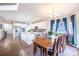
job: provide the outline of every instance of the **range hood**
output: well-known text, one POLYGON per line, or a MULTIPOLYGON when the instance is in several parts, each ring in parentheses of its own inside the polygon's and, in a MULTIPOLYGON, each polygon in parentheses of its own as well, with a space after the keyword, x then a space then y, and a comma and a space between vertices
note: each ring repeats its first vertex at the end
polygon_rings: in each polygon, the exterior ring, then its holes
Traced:
POLYGON ((16 3, 0 3, 0 11, 6 11, 17 10, 18 9, 18 5, 20 4, 16 3))

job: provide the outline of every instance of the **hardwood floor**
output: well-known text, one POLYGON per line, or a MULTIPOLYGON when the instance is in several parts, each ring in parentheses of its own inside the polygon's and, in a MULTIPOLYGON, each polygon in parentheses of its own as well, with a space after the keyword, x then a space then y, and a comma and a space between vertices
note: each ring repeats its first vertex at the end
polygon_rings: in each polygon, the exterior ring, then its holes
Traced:
MULTIPOLYGON (((0 56, 33 56, 33 45, 31 45, 33 44, 29 45, 22 40, 18 38, 13 39, 12 36, 13 35, 7 35, 7 38, 5 39, 0 40, 0 56)), ((66 56, 70 55, 68 56, 74 56, 79 55, 79 49, 73 48, 75 47, 67 46, 66 50, 65 48, 65 53, 62 55, 60 56, 63 56, 68 55, 66 56), (77 53, 78 51, 78 55, 77 53), (74 51, 74 52, 73 53, 73 51, 74 51)), ((40 50, 41 49, 37 48, 38 52, 37 50, 36 56, 40 56, 40 50)))
POLYGON ((8 35, 6 39, 2 39, 2 40, 0 40, 0 54, 1 56, 18 56, 18 55, 24 55, 24 53, 26 54, 25 52, 24 49, 28 48, 30 46, 26 44, 24 41, 18 38, 12 39, 12 36, 10 35, 8 35), (23 51, 24 51, 24 52, 23 51))

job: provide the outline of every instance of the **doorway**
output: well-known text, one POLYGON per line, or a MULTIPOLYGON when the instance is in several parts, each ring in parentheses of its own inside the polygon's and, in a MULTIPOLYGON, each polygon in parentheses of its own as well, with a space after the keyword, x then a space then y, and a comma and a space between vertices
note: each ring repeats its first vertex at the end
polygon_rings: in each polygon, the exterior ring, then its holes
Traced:
POLYGON ((15 37, 19 37, 20 39, 21 35, 21 27, 19 26, 15 26, 15 37))

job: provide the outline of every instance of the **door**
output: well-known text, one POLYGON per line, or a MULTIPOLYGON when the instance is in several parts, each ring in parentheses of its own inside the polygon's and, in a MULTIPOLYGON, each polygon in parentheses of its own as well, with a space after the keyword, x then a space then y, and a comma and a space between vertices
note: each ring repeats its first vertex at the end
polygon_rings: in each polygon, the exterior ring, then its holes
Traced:
POLYGON ((15 37, 20 37, 21 35, 21 27, 19 26, 15 26, 15 37))

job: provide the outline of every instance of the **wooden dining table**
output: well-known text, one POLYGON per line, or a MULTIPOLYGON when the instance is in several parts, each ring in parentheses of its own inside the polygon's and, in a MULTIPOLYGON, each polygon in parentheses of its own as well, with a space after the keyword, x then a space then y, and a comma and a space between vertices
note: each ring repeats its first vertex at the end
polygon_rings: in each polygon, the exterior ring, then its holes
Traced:
POLYGON ((34 39, 33 42, 33 50, 35 52, 33 52, 35 56, 37 48, 38 46, 40 48, 40 52, 42 56, 43 55, 47 56, 48 54, 48 48, 49 48, 51 44, 51 40, 46 38, 37 38, 39 39, 34 39))

